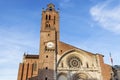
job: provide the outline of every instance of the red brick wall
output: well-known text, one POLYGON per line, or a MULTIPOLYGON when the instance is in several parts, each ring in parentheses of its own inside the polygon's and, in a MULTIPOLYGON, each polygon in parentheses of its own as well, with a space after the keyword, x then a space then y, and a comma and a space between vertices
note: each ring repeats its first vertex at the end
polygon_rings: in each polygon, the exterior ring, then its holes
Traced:
POLYGON ((101 73, 103 80, 110 80, 111 76, 111 70, 112 70, 110 65, 105 64, 103 60, 103 56, 101 55, 99 55, 100 66, 101 68, 101 73))

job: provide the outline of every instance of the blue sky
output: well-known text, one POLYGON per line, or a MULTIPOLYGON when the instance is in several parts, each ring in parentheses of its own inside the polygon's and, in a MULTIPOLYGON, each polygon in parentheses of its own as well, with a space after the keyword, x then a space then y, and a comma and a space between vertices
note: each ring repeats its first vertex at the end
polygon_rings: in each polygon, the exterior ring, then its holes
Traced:
POLYGON ((23 61, 22 60, 24 52, 26 52, 32 54, 38 54, 39 50, 39 43, 41 19, 41 14, 42 8, 46 8, 47 3, 54 3, 56 7, 56 9, 59 8, 60 10, 60 37, 61 41, 62 41, 80 48, 90 52, 103 54, 104 56, 105 63, 110 64, 109 52, 110 54, 111 52, 114 63, 120 65, 120 59, 119 61, 120 51, 120 0, 0 0, 0 53, 1 51, 0 60, 0 72, 1 70, 0 76, 1 80, 16 80, 18 71, 19 63, 23 61))

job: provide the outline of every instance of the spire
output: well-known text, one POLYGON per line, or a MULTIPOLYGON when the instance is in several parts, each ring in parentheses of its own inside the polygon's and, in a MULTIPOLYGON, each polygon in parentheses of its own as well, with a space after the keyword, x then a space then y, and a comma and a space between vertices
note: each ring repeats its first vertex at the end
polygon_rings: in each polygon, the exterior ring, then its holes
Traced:
POLYGON ((113 60, 111 54, 112 53, 109 53, 110 57, 111 64, 113 67, 113 60))

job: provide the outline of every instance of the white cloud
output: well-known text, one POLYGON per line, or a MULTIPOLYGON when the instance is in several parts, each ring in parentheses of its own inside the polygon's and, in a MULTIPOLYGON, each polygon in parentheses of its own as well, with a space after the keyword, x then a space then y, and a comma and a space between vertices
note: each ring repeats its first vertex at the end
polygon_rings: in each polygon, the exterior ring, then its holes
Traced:
POLYGON ((93 6, 90 10, 90 13, 95 21, 103 28, 107 30, 111 31, 115 33, 120 34, 120 3, 114 2, 118 0, 113 1, 113 0, 112 1, 108 1, 101 4, 102 3, 95 5, 97 6, 93 6), (117 4, 115 5, 113 7, 113 4, 117 4))

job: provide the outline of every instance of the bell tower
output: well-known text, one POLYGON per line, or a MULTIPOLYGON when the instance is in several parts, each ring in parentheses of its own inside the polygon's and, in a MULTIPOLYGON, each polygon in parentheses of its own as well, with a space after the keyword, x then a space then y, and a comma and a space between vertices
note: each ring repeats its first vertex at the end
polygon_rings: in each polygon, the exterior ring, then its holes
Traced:
POLYGON ((58 69, 56 69, 57 55, 56 57, 58 48, 59 36, 59 15, 58 11, 55 10, 55 6, 52 4, 48 4, 46 10, 43 10, 42 13, 41 27, 40 36, 40 44, 39 59, 39 80, 56 80, 56 70, 58 69))

